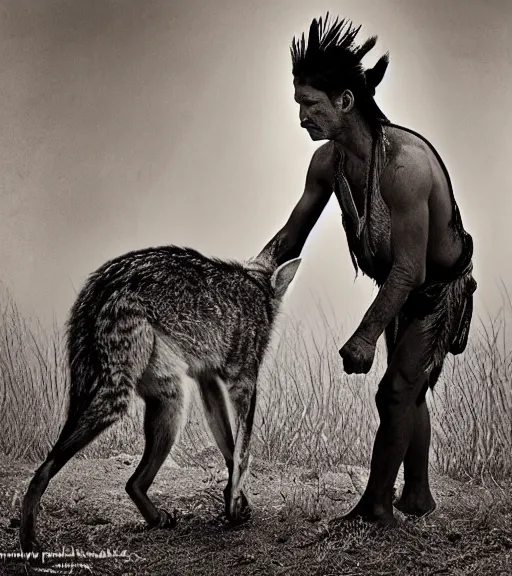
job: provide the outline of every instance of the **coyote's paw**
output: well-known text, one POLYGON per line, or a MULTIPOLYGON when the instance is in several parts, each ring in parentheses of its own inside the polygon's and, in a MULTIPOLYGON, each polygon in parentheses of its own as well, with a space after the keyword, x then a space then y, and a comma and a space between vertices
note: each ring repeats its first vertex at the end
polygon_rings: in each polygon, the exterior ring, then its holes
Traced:
POLYGON ((175 510, 172 514, 162 509, 159 509, 159 515, 157 521, 149 526, 150 528, 155 529, 170 529, 175 527, 177 523, 177 515, 175 510))
POLYGON ((243 491, 240 491, 238 495, 231 497, 226 513, 227 519, 233 524, 240 524, 245 522, 250 519, 252 511, 248 501, 243 491))
POLYGON ((20 533, 19 541, 22 553, 25 554, 32 553, 39 556, 42 551, 42 547, 34 534, 20 533))

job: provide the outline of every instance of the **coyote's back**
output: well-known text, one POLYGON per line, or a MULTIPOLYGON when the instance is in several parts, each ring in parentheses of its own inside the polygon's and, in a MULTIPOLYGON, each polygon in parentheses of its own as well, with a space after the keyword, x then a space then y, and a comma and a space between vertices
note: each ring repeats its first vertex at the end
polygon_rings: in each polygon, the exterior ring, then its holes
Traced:
POLYGON ((191 371, 203 370, 240 369, 255 362, 259 363, 270 335, 271 327, 277 308, 273 289, 269 280, 273 271, 269 265, 256 262, 253 266, 206 257, 193 249, 167 246, 129 253, 106 263, 89 277, 72 308, 68 324, 68 346, 71 369, 76 372, 75 385, 83 384, 80 374, 91 361, 90 354, 101 354, 101 342, 107 334, 119 342, 118 350, 128 345, 128 339, 140 336, 142 321, 151 326, 155 336, 164 339, 169 347, 190 365, 191 371))
POLYGON ((135 392, 145 401, 145 453, 125 488, 150 526, 164 526, 173 524, 171 516, 153 505, 146 493, 177 437, 186 415, 186 382, 191 379, 197 382, 212 432, 225 458, 230 476, 225 491, 226 514, 232 521, 242 518, 249 508, 241 487, 248 464, 248 448, 255 410, 257 377, 281 300, 298 267, 299 258, 278 267, 261 255, 246 263, 209 258, 190 248, 166 246, 131 252, 109 261, 88 277, 73 306, 67 323, 68 353, 70 368, 70 393, 68 417, 54 447, 34 476, 24 500, 20 536, 22 547, 28 551, 36 545, 35 520, 40 499, 49 481, 70 458, 126 413, 135 392))

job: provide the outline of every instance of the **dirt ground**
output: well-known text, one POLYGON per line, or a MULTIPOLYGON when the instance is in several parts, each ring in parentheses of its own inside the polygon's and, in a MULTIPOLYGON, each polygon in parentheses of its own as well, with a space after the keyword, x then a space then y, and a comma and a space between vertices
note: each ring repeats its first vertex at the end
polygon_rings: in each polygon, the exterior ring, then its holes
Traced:
POLYGON ((228 526, 223 519, 222 491, 226 477, 221 460, 215 450, 207 450, 202 456, 200 468, 180 468, 170 457, 159 473, 149 493, 156 505, 170 511, 177 509, 179 520, 175 529, 149 530, 123 488, 140 459, 126 455, 100 460, 75 458, 53 479, 42 501, 38 524, 38 536, 45 554, 44 562, 35 563, 19 556, 17 527, 21 500, 36 467, 2 458, 0 462, 0 574, 88 574, 168 576, 180 575, 323 575, 448 575, 501 576, 512 574, 512 512, 510 488, 488 483, 460 483, 444 478, 433 478, 433 488, 438 504, 437 510, 426 519, 413 520, 398 513, 399 525, 393 529, 379 529, 362 522, 351 523, 334 532, 326 532, 327 521, 353 506, 366 481, 366 470, 352 468, 320 475, 314 471, 253 461, 246 491, 253 508, 251 520, 237 527, 228 526), (18 555, 7 559, 6 554, 18 555))

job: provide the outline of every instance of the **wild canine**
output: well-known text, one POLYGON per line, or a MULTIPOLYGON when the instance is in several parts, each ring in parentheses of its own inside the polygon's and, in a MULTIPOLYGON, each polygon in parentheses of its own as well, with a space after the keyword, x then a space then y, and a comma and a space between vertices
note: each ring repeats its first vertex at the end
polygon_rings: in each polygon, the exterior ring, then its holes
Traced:
POLYGON ((282 299, 299 266, 299 257, 277 267, 271 258, 262 254, 244 263, 209 258, 189 248, 166 246, 135 251, 109 261, 89 276, 71 309, 67 325, 67 341, 70 372, 70 393, 67 419, 56 443, 32 479, 23 501, 19 536, 22 549, 27 552, 39 547, 36 537, 36 521, 40 500, 51 478, 78 452, 126 413, 134 392, 145 401, 145 450, 140 463, 126 486, 126 490, 148 524, 153 527, 173 526, 174 518, 163 510, 157 509, 147 496, 147 492, 161 466, 168 455, 186 418, 187 400, 185 376, 197 381, 209 425, 225 460, 229 475, 224 494, 226 516, 234 522, 248 515, 249 507, 242 486, 249 462, 249 446, 256 402, 256 383, 260 367, 282 299))

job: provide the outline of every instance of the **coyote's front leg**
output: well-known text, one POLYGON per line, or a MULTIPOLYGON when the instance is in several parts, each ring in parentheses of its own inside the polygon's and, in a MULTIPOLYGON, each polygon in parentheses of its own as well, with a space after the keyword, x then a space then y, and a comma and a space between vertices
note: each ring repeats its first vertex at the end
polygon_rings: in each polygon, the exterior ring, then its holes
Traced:
POLYGON ((256 380, 251 379, 232 383, 229 387, 229 393, 234 411, 234 447, 232 468, 229 472, 229 479, 224 492, 226 515, 231 521, 237 522, 246 520, 250 515, 251 509, 243 490, 250 463, 250 453, 249 449, 252 432, 256 402, 256 380))
POLYGON ((256 399, 256 379, 247 379, 232 381, 227 384, 220 378, 204 375, 199 380, 199 384, 208 422, 219 447, 224 456, 229 475, 227 484, 224 490, 225 510, 227 519, 233 522, 239 522, 247 519, 250 513, 249 503, 242 489, 249 463, 249 445, 253 423, 256 399))

